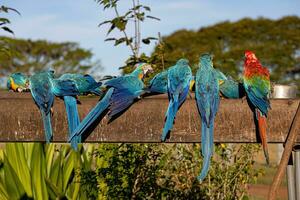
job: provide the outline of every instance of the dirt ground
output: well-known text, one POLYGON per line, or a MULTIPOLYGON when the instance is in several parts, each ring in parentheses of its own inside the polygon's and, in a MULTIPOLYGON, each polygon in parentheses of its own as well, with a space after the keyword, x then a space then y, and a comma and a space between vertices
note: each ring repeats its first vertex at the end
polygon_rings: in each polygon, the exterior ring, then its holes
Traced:
MULTIPOLYGON (((248 190, 250 198, 251 199, 267 199, 268 196, 268 192, 270 187, 269 185, 264 185, 258 184, 260 185, 250 185, 248 190)), ((288 195, 286 186, 281 186, 278 191, 277 194, 278 199, 283 200, 288 199, 288 195)))

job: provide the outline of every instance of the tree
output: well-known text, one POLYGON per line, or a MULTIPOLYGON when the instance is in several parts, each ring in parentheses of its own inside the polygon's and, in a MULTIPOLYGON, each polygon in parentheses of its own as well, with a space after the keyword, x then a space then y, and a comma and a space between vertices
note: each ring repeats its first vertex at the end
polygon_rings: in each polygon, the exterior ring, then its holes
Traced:
MULTIPOLYGON (((179 58, 184 57, 189 59, 194 71, 198 63, 199 55, 205 52, 209 52, 213 53, 215 66, 231 76, 237 78, 241 75, 243 63, 243 54, 245 49, 253 50, 261 61, 263 65, 269 67, 271 74, 271 80, 282 83, 295 83, 300 86, 300 18, 295 16, 289 16, 276 20, 261 18, 255 20, 247 18, 234 22, 225 21, 212 26, 204 27, 196 31, 188 30, 179 30, 170 35, 163 38, 164 44, 165 62, 167 67, 173 65, 179 58)), ((153 56, 158 53, 160 47, 156 47, 154 51, 153 56)), ((161 71, 160 59, 157 62, 158 67, 157 71, 161 71)))
POLYGON ((21 39, 17 39, 5 37, 1 37, 0 39, 7 41, 6 45, 7 45, 16 52, 14 56, 9 57, 4 54, 0 54, 0 60, 1 66, 0 71, 0 75, 6 75, 12 72, 18 71, 19 72, 33 73, 35 71, 43 70, 51 68, 55 70, 59 74, 67 72, 72 72, 85 73, 93 69, 97 68, 97 69, 101 68, 99 61, 94 62, 90 61, 93 55, 91 51, 81 48, 77 43, 71 42, 65 42, 61 43, 51 42, 44 40, 38 40, 34 41, 29 39, 27 40, 21 39))

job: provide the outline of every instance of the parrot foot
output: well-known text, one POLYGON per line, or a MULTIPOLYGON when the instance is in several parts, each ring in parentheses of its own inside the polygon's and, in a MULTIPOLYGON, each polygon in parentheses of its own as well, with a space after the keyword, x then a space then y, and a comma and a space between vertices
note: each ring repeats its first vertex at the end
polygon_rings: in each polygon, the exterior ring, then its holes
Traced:
POLYGON ((52 107, 50 109, 51 117, 53 117, 54 113, 54 111, 52 107))
POLYGON ((245 100, 246 102, 247 98, 245 95, 244 97, 240 98, 242 99, 242 103, 244 103, 245 100))

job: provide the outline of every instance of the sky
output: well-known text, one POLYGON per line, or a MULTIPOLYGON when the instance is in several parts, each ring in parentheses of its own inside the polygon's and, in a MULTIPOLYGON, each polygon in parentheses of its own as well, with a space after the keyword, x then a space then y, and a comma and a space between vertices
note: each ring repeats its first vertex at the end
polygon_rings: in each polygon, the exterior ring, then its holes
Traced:
MULTIPOLYGON (((102 7, 93 0, 9 0, 2 0, 2 4, 11 7, 16 8, 21 14, 21 16, 12 13, 8 15, 12 23, 10 27, 14 30, 16 38, 35 39, 44 39, 56 42, 66 42, 64 41, 78 42, 81 47, 92 50, 94 56, 93 60, 100 60, 104 70, 98 73, 102 74, 119 75, 118 67, 123 66, 125 61, 131 53, 129 48, 123 44, 115 48, 112 42, 104 42, 108 26, 98 27, 99 23, 113 17, 113 12, 109 11, 103 11, 102 7)), ((155 36, 160 32, 163 36, 170 34, 177 30, 181 29, 198 30, 200 27, 212 25, 225 20, 236 21, 242 18, 247 17, 255 18, 262 17, 277 19, 287 15, 295 15, 300 16, 300 0, 253 0, 249 1, 237 0, 226 1, 224 0, 185 0, 140 0, 141 4, 146 5, 151 7, 151 15, 155 16, 161 19, 160 21, 148 20, 143 23, 141 29, 144 37, 155 36)), ((125 12, 132 1, 130 0, 120 0, 120 12, 125 12)), ((142 48, 141 51, 149 54, 153 51, 154 44, 142 48)), ((111 36, 119 36, 121 33, 115 32, 111 36)))

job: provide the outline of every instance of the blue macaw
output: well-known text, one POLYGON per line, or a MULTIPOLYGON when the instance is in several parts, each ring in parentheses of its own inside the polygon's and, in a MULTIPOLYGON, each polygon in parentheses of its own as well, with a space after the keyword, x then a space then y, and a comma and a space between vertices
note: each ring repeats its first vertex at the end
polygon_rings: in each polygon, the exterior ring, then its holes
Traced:
POLYGON ((8 77, 7 84, 7 88, 8 90, 12 90, 16 92, 20 92, 27 91, 28 89, 29 84, 29 80, 27 76, 25 74, 21 73, 17 72, 19 73, 13 73, 8 77))
POLYGON ((195 85, 197 107, 201 118, 202 135, 201 136, 201 145, 203 160, 203 166, 200 175, 197 177, 200 182, 207 176, 210 164, 210 160, 212 156, 213 152, 213 139, 214 121, 219 105, 220 100, 219 93, 219 85, 217 76, 213 67, 212 56, 209 54, 203 54, 200 58, 199 68, 196 74, 196 87, 195 85))
POLYGON ((81 95, 94 94, 98 96, 101 96, 103 93, 100 88, 100 87, 102 84, 102 82, 98 82, 91 76, 87 74, 85 75, 80 74, 76 74, 66 73, 59 77, 60 80, 69 80, 67 79, 74 81, 75 84, 80 94, 81 95))
POLYGON ((168 74, 168 69, 157 74, 153 77, 149 83, 149 86, 145 89, 151 94, 162 94, 167 93, 168 74))
MULTIPOLYGON (((96 82, 94 78, 89 75, 75 74, 66 73, 59 77, 59 80, 69 80, 73 81, 80 95, 94 94, 100 96, 102 95, 102 92, 99 87, 103 84, 100 82, 96 82)), ((63 96, 63 98, 65 105, 67 115, 69 131, 69 138, 71 137, 72 133, 76 128, 79 125, 80 121, 77 105, 77 101, 76 97, 72 96, 63 96)), ((76 139, 79 141, 82 139, 78 138, 76 139)))
POLYGON ((51 114, 50 112, 53 105, 55 96, 61 97, 66 96, 75 96, 79 94, 78 90, 73 82, 69 80, 62 80, 54 79, 53 71, 46 71, 40 72, 35 74, 29 78, 29 84, 30 89, 33 99, 40 110, 42 116, 45 132, 45 137, 47 142, 51 141, 53 136, 51 122, 51 114))
POLYGON ((121 114, 127 110, 134 102, 137 99, 144 93, 143 88, 144 88, 144 84, 142 80, 147 73, 152 70, 151 66, 145 63, 140 63, 136 65, 136 69, 132 73, 106 81, 104 84, 106 86, 107 90, 105 95, 89 113, 83 120, 75 130, 72 135, 69 141, 72 143, 73 148, 77 149, 77 143, 84 141, 90 134, 105 115, 108 111, 108 116, 109 122, 115 119, 121 114), (79 136, 81 137, 81 141, 75 139, 79 136))
POLYGON ((176 116, 176 114, 179 109, 184 102, 187 96, 189 90, 190 84, 190 82, 192 78, 192 72, 190 67, 189 66, 189 61, 186 59, 181 59, 177 61, 176 65, 172 66, 168 71, 168 81, 167 88, 168 90, 169 104, 165 117, 165 124, 163 130, 163 132, 161 138, 162 141, 165 141, 167 137, 173 126, 174 121, 176 116))
POLYGON ((219 81, 219 89, 221 93, 225 98, 234 99, 243 98, 241 97, 245 96, 245 91, 242 83, 240 83, 232 79, 232 77, 224 75, 220 70, 215 69, 216 74, 217 78, 219 81))

